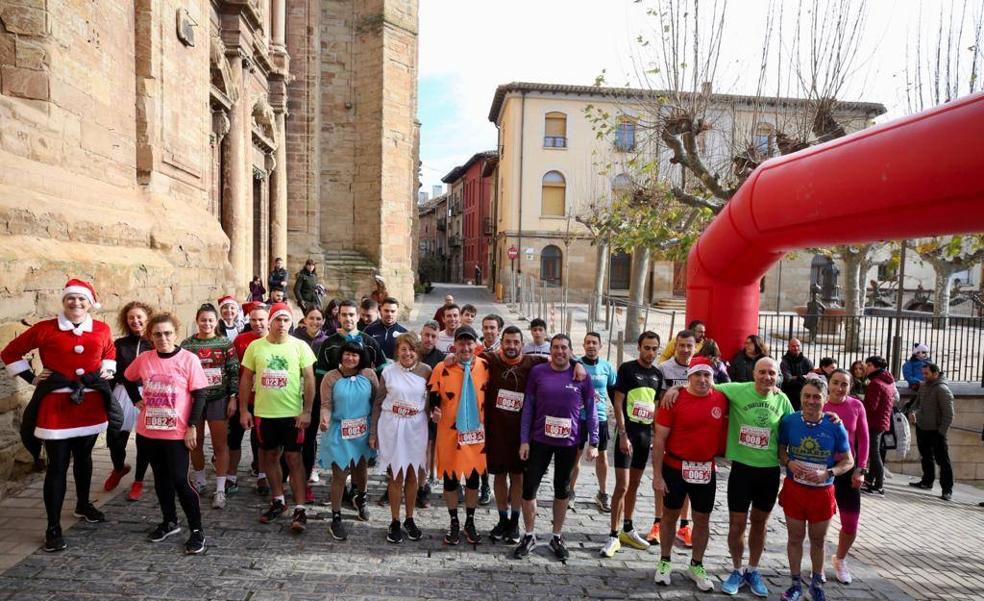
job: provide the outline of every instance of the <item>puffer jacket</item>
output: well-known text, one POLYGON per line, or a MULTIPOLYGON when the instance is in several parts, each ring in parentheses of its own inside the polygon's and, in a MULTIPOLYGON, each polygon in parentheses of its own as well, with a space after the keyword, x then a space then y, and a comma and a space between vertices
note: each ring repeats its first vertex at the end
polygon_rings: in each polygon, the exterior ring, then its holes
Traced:
POLYGON ((869 377, 864 399, 863 401, 870 429, 875 432, 888 432, 891 428, 891 420, 895 394, 895 379, 885 368, 872 373, 869 377))
POLYGON ((920 430, 936 431, 945 436, 953 420, 954 414, 954 397, 944 379, 941 377, 931 382, 927 380, 922 383, 909 409, 915 413, 916 425, 920 430))

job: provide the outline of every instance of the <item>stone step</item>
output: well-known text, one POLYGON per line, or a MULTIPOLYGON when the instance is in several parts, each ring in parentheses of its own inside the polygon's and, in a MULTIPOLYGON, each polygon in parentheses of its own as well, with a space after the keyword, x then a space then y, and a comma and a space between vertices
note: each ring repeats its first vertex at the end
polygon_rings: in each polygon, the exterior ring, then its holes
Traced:
POLYGON ((658 309, 669 310, 677 310, 679 311, 686 310, 686 298, 682 297, 667 297, 669 298, 658 299, 655 304, 658 309))

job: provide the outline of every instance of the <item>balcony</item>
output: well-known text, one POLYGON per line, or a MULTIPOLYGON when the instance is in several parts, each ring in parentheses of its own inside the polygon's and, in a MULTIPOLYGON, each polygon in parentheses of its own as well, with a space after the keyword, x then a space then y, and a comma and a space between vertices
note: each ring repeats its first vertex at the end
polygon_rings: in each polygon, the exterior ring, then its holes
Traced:
POLYGON ((566 136, 544 136, 544 148, 567 148, 566 136))
POLYGON ((493 223, 491 217, 485 217, 483 223, 483 229, 484 235, 491 236, 494 232, 493 223))
POLYGON ((451 234, 448 239, 448 243, 450 247, 460 247, 462 243, 462 240, 459 234, 451 234))
POLYGON ((447 217, 442 217, 437 219, 436 227, 438 231, 446 231, 447 227, 447 217))

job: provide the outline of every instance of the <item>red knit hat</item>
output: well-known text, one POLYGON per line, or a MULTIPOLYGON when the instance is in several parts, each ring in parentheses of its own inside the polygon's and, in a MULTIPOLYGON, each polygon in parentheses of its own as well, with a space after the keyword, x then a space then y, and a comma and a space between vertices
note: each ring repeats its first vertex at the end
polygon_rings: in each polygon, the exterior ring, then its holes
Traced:
POLYGON ((283 314, 287 316, 293 323, 293 315, 290 309, 286 303, 275 303, 270 309, 270 314, 269 319, 271 322, 275 319, 280 315, 283 314))
POLYGON ((89 283, 79 279, 71 278, 65 285, 62 298, 70 294, 78 294, 83 296, 89 301, 93 308, 97 309, 101 308, 101 304, 98 303, 94 287, 89 283))

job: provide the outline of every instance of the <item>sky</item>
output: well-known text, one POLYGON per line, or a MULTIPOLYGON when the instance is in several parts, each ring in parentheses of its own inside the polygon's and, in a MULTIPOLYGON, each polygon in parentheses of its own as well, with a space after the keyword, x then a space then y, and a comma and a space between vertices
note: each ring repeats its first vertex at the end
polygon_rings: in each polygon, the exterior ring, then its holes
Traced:
MULTIPOLYGON (((639 87, 635 66, 651 57, 635 43, 638 35, 653 39, 654 18, 645 14, 646 3, 623 0, 420 0, 419 51, 419 119, 421 123, 422 190, 429 192, 452 168, 465 162, 473 153, 496 148, 496 128, 487 118, 496 86, 513 81, 591 85, 605 69, 608 85, 639 87)), ((883 120, 906 114, 906 52, 912 49, 918 22, 925 29, 939 10, 940 0, 869 0, 862 44, 842 100, 879 101, 889 109, 883 120)), ((727 7, 726 26, 715 92, 748 93, 754 90, 766 12, 794 11, 799 3, 792 0, 731 0, 727 7)), ((788 30, 780 37, 782 46, 788 48, 791 38, 788 30)), ((967 0, 979 10, 984 0, 967 0)))

